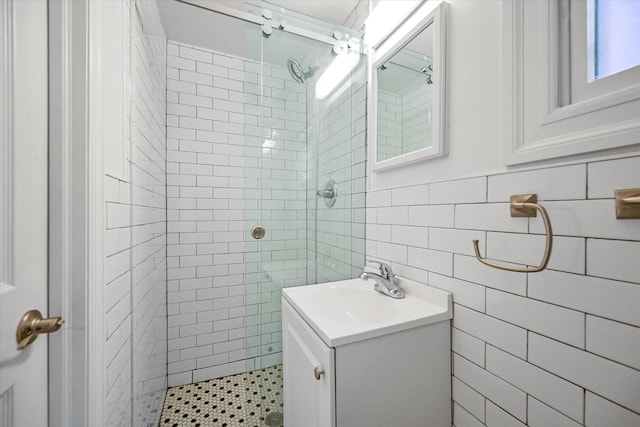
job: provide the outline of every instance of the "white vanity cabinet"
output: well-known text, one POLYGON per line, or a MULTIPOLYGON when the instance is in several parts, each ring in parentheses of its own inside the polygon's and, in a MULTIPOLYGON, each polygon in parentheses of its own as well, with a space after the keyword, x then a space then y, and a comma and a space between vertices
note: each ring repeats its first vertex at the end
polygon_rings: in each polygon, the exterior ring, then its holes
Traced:
MULTIPOLYGON (((305 310, 305 297, 299 297, 298 293, 314 291, 290 288, 282 300, 284 392, 284 415, 285 427, 451 427, 450 314, 445 302, 446 316, 435 315, 435 322, 386 331, 382 334, 339 336, 328 333, 322 321, 314 322, 305 310)), ((338 319, 340 315, 335 308, 328 316, 338 319)), ((402 307, 402 301, 387 302, 402 307)), ((315 308, 323 299, 316 296, 315 308)))
POLYGON ((335 402, 334 349, 326 346, 307 324, 298 316, 288 303, 283 302, 282 313, 283 337, 283 343, 287 350, 283 355, 284 384, 284 401, 289 403, 284 412, 286 426, 324 427, 335 426, 335 402))

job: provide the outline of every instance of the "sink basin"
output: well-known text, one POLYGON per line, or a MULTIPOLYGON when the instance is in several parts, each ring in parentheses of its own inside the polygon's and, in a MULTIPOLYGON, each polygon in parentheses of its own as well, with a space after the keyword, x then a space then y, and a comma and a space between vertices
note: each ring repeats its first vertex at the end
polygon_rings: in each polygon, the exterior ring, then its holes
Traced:
POLYGON ((406 297, 402 299, 394 299, 377 292, 373 288, 375 282, 371 280, 354 279, 313 285, 283 289, 283 299, 295 309, 325 342, 330 348, 445 320, 452 319, 452 299, 450 293, 419 283, 398 277, 400 287, 405 291, 406 297))
POLYGON ((397 306, 389 304, 384 300, 389 298, 377 292, 372 292, 371 287, 364 287, 346 286, 338 281, 339 285, 334 283, 329 286, 320 286, 317 290, 317 295, 315 305, 321 307, 326 307, 337 320, 342 322, 365 323, 378 323, 391 321, 399 316, 401 312, 397 306))

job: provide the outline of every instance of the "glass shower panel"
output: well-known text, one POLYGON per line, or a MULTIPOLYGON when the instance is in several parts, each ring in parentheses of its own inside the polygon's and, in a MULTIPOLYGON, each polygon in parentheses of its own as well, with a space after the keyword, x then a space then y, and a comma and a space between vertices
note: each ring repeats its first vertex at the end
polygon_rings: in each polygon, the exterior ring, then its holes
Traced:
MULTIPOLYGON (((256 335, 252 340, 251 353, 255 355, 253 368, 258 369, 282 364, 281 317, 281 292, 284 287, 307 285, 308 245, 307 174, 309 142, 307 136, 308 120, 307 112, 308 100, 308 83, 318 66, 319 58, 326 56, 331 49, 330 45, 276 29, 268 38, 262 37, 262 54, 259 104, 261 109, 256 135, 258 139, 260 192, 257 202, 259 211, 253 214, 255 218, 259 218, 265 230, 265 237, 259 240, 259 270, 257 276, 257 295, 249 297, 256 305, 246 309, 258 314, 252 319, 257 325, 256 335)), ((300 16, 265 3, 264 7, 272 11, 272 20, 276 22, 286 21, 287 25, 311 27, 310 23, 302 20, 300 16)), ((324 26, 324 32, 331 31, 324 26)))
MULTIPOLYGON (((109 289, 131 285, 131 367, 132 419, 134 425, 143 427, 156 425, 162 405, 162 398, 167 385, 167 260, 166 255, 167 251, 166 132, 166 40, 160 17, 153 3, 145 2, 137 5, 131 27, 130 48, 132 52, 129 74, 132 79, 131 107, 130 196, 131 225, 129 231, 131 266, 130 275, 124 274, 109 285, 109 289)), ((126 352, 127 345, 123 345, 122 355, 126 352)))
POLYGON ((314 100, 309 110, 309 114, 311 145, 309 167, 309 202, 314 201, 316 205, 312 215, 316 218, 309 225, 316 240, 310 244, 315 248, 315 260, 309 259, 310 268, 315 269, 315 283, 320 283, 347 279, 357 277, 362 271, 364 265, 365 181, 366 78, 366 60, 363 56, 356 67, 347 77, 328 97, 322 100, 314 100), (318 197, 318 193, 333 187, 336 197, 334 201, 325 197, 318 197), (312 185, 315 179, 316 185, 312 185))
POLYGON ((248 228, 258 225, 265 227, 265 236, 257 242, 257 269, 247 290, 247 352, 254 360, 248 360, 248 368, 258 369, 280 364, 282 360, 281 329, 281 292, 283 288, 357 277, 364 266, 365 127, 366 117, 366 61, 363 56, 355 68, 324 100, 316 99, 315 90, 318 80, 335 58, 333 33, 337 30, 344 47, 349 38, 360 39, 361 34, 262 2, 263 9, 249 12, 272 17, 265 22, 275 28, 269 36, 261 39, 260 77, 258 82, 260 114, 257 127, 244 130, 254 138, 252 156, 259 156, 255 177, 260 178, 254 200, 250 200, 252 211, 248 220, 248 228), (321 197, 319 191, 329 188, 336 192, 336 198, 321 197), (312 37, 295 34, 301 29, 312 37), (277 29, 280 22, 287 27, 283 30, 277 29))
MULTIPOLYGON (((247 369, 259 385, 257 399, 262 402, 260 417, 263 426, 281 425, 282 395, 282 353, 281 298, 283 288, 357 277, 364 266, 364 230, 366 61, 363 56, 356 68, 323 100, 316 99, 315 88, 319 78, 334 59, 332 37, 335 26, 262 2, 262 8, 247 6, 249 12, 264 18, 273 30, 267 38, 259 25, 246 26, 249 33, 260 32, 260 61, 245 62, 245 74, 254 73, 258 76, 255 84, 245 82, 245 97, 257 96, 257 100, 245 98, 245 120, 257 115, 257 122, 245 122, 245 246, 245 348, 247 369), (318 195, 318 189, 324 189, 328 181, 335 185, 336 198, 332 202, 318 195), (264 227, 265 236, 257 240, 249 233, 254 226, 264 227), (295 28, 320 36, 321 41, 295 33, 295 28), (279 30, 280 23, 294 31, 279 30)), ((341 28, 342 40, 361 35, 341 28)))
MULTIPOLYGON (((244 280, 244 319, 244 356, 247 372, 257 369, 255 361, 259 351, 260 335, 260 297, 259 288, 262 278, 260 271, 260 257, 263 243, 269 238, 257 239, 252 236, 253 227, 264 227, 262 215, 261 202, 263 187, 261 168, 262 149, 260 119, 263 110, 262 89, 262 77, 264 70, 262 59, 262 33, 259 25, 246 22, 245 29, 246 58, 244 62, 243 107, 243 147, 242 157, 243 165, 243 206, 238 219, 244 236, 243 250, 244 256, 243 270, 244 280)), ((248 11, 260 16, 250 5, 248 11)))

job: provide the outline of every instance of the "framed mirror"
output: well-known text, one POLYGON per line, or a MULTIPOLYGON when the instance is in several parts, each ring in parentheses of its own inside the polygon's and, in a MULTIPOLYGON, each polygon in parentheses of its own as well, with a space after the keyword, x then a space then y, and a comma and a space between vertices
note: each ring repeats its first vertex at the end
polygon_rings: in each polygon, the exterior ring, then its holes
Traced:
POLYGON ((445 90, 446 40, 446 3, 441 3, 434 8, 434 2, 428 1, 423 4, 377 48, 370 53, 369 84, 369 112, 368 125, 369 139, 372 143, 369 152, 369 159, 372 171, 379 171, 441 156, 447 155, 445 90))

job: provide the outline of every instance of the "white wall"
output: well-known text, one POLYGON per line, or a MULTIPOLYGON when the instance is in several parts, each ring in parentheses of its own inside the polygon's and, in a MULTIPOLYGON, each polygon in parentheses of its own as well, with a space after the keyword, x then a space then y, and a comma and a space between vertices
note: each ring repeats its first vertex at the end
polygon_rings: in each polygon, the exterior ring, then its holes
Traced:
POLYGON ((307 131, 308 135, 307 168, 307 230, 308 242, 307 284, 348 279, 359 275, 364 264, 365 181, 366 153, 365 149, 366 97, 366 63, 363 59, 349 77, 349 84, 341 87, 342 93, 333 95, 325 100, 315 100, 315 85, 318 75, 307 84, 307 131), (331 179, 337 186, 337 197, 333 206, 327 206, 323 198, 317 196, 317 189, 323 189, 331 179))
POLYGON ((214 378, 281 363, 280 291, 284 286, 306 284, 306 95, 305 88, 291 79, 286 69, 268 65, 206 49, 171 41, 168 45, 168 145, 169 315, 169 374, 170 386, 214 378), (266 228, 266 236, 258 243, 248 232, 258 223, 266 228))
POLYGON ((449 156, 368 177, 372 190, 367 195, 367 255, 389 261, 396 273, 453 292, 454 300, 452 339, 454 425, 459 426, 633 426, 640 425, 640 316, 635 303, 640 300, 640 221, 615 219, 613 190, 640 186, 640 158, 637 153, 616 159, 602 155, 564 165, 538 164, 534 170, 506 169, 501 158, 501 53, 504 42, 501 32, 501 2, 452 0, 449 18, 449 156), (544 229, 540 218, 510 218, 508 202, 511 194, 537 193, 539 202, 548 209, 554 233, 553 251, 546 271, 526 274, 501 271, 483 265, 475 259, 471 240, 478 239, 483 256, 502 262, 536 265, 544 250, 544 229))
POLYGON ((380 161, 388 159, 426 147, 431 147, 432 125, 431 116, 432 94, 431 86, 424 81, 414 87, 408 92, 401 95, 378 90, 377 115, 377 132, 376 159, 380 161))
POLYGON ((417 163, 400 168, 400 172, 392 171, 370 174, 367 188, 378 189, 464 177, 505 170, 501 159, 502 117, 501 113, 502 79, 501 52, 502 0, 469 1, 465 0, 452 0, 450 4, 450 12, 448 24, 448 57, 447 72, 449 153, 447 157, 431 160, 427 163, 417 163))
POLYGON ((340 96, 320 104, 314 97, 315 79, 303 85, 295 82, 285 68, 256 62, 204 48, 171 41, 168 45, 168 165, 169 384, 176 385, 215 378, 281 363, 281 291, 283 287, 354 277, 364 263, 365 90, 363 66, 353 75, 352 82, 340 96), (331 178, 339 184, 339 195, 336 205, 329 209, 316 195, 316 189, 331 178), (266 229, 266 236, 258 242, 251 237, 250 229, 259 223, 266 229))
POLYGON ((411 152, 424 147, 430 147, 432 144, 432 106, 433 94, 432 86, 426 82, 422 82, 410 92, 403 95, 402 100, 402 131, 403 139, 402 147, 403 153, 411 152))
POLYGON ((636 261, 640 255, 640 227, 635 222, 615 220, 612 196, 615 188, 638 186, 640 157, 630 157, 625 159, 593 162, 522 172, 491 175, 369 192, 367 199, 367 255, 389 261, 396 273, 452 292, 454 297, 453 342, 453 392, 455 425, 637 425, 640 421, 640 316, 635 304, 640 297, 640 269, 636 261), (548 209, 554 231, 553 252, 547 269, 543 272, 526 274, 500 271, 483 265, 474 258, 472 240, 479 239, 482 254, 499 262, 538 264, 544 248, 544 228, 540 218, 510 218, 508 202, 510 194, 537 192, 539 202, 548 209))
POLYGON ((377 114, 377 134, 376 159, 380 161, 388 159, 403 154, 402 139, 403 134, 402 129, 402 97, 396 94, 380 90, 378 91, 377 114))
POLYGON ((105 231, 104 236, 104 309, 103 316, 105 328, 104 334, 104 366, 94 366, 99 376, 103 370, 104 389, 103 424, 111 426, 130 424, 132 412, 131 382, 132 378, 131 362, 132 354, 131 295, 132 286, 131 273, 130 158, 129 112, 128 108, 129 98, 126 88, 130 67, 129 55, 131 2, 119 1, 102 5, 104 34, 102 38, 107 39, 102 56, 104 83, 103 120, 102 125, 104 144, 103 158, 104 180, 103 186, 105 231))
POLYGON ((132 219, 132 320, 133 324, 132 349, 133 399, 133 424, 137 426, 155 426, 158 422, 167 384, 167 237, 166 155, 167 151, 166 126, 166 37, 155 1, 136 1, 135 26, 136 33, 132 45, 133 72, 132 137, 131 215, 132 219))
POLYGON ((159 418, 166 382, 166 225, 165 165, 166 149, 165 124, 166 117, 165 38, 155 2, 138 0, 134 1, 106 2, 102 4, 104 37, 102 46, 103 82, 104 86, 102 126, 104 142, 103 162, 104 176, 104 290, 103 294, 104 318, 104 367, 94 366, 104 376, 103 425, 156 425, 159 418))

